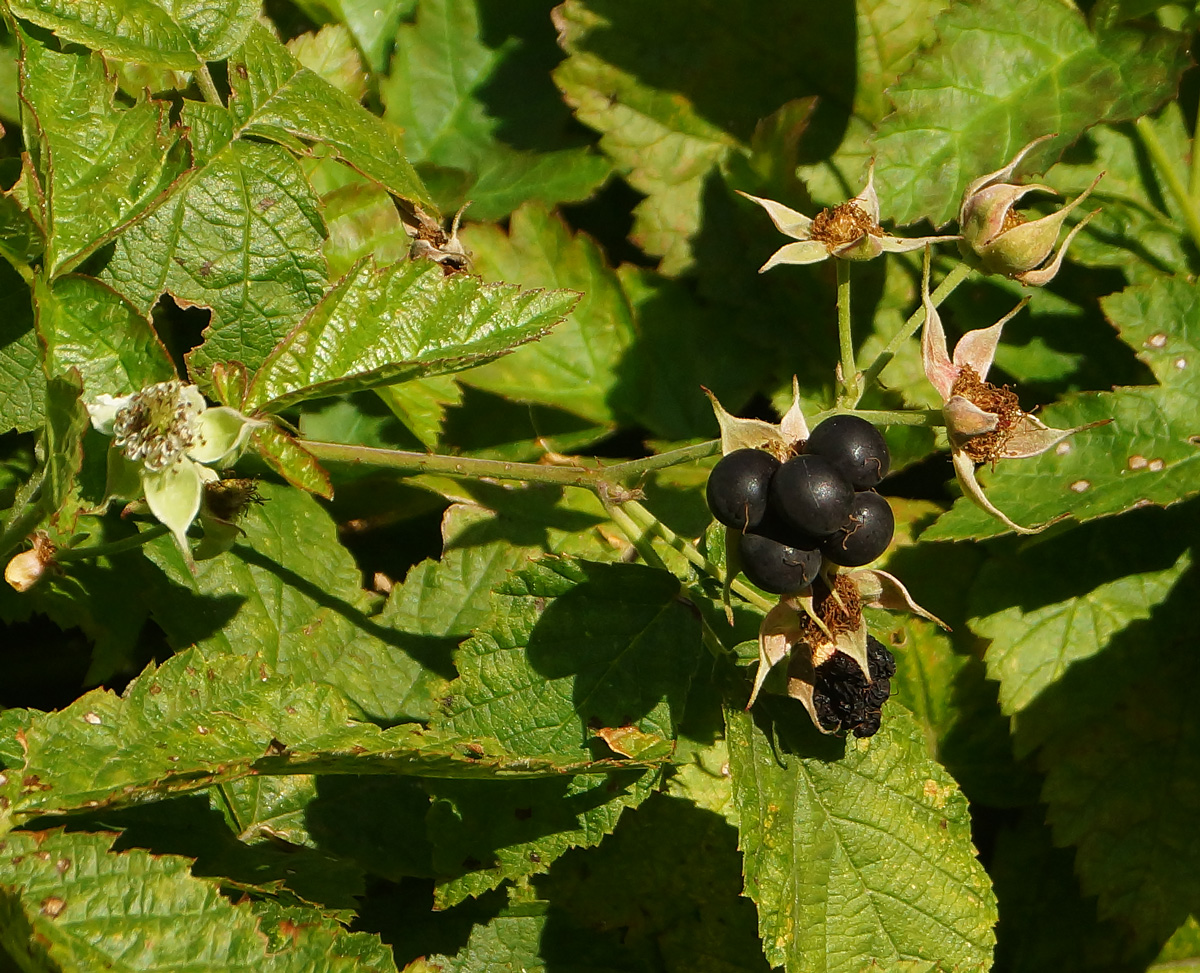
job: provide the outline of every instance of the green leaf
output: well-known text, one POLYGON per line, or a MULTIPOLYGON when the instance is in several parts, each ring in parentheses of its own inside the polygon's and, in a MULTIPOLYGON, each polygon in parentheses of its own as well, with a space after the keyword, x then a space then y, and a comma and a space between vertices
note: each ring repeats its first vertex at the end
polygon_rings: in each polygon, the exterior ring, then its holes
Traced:
POLYGON ((489 281, 520 281, 524 286, 566 287, 584 294, 569 318, 550 335, 512 354, 461 376, 461 381, 516 401, 536 402, 565 410, 599 423, 613 421, 618 371, 634 337, 631 309, 615 273, 607 267, 599 246, 583 234, 572 235, 564 223, 542 205, 525 205, 511 216, 508 233, 495 226, 474 227, 463 234, 463 242, 474 255, 474 269, 489 281))
POLYGON ((1180 547, 1195 523, 1178 512, 1146 510, 1072 530, 1039 543, 1010 545, 1005 554, 988 561, 974 585, 971 630, 992 642, 986 654, 989 675, 1000 683, 1000 704, 1006 715, 1020 712, 1079 661, 1103 650, 1117 635, 1138 620, 1145 619, 1165 600, 1192 562, 1189 550, 1180 547), (1146 545, 1147 535, 1164 539, 1155 545, 1146 545), (1074 566, 1069 572, 1062 569, 1067 562, 1074 566))
POLYGON ((316 33, 306 33, 289 41, 287 45, 288 50, 302 67, 311 71, 330 84, 349 95, 360 103, 367 93, 367 76, 349 30, 340 24, 326 26, 316 33))
POLYGON ((207 653, 262 654, 271 672, 335 684, 369 715, 392 723, 404 717, 403 702, 422 672, 418 640, 409 639, 373 615, 369 595, 360 588, 361 574, 350 553, 338 543, 335 523, 311 496, 294 489, 263 483, 258 487, 265 503, 251 508, 240 524, 246 535, 227 554, 198 564, 193 575, 168 537, 147 545, 147 552, 171 582, 155 594, 152 604, 154 616, 175 646, 199 645, 207 653))
MULTIPOLYGON (((502 72, 510 76, 517 56, 532 38, 509 38, 494 49, 482 43, 480 15, 475 1, 421 0, 415 24, 399 28, 390 75, 380 88, 389 120, 403 128, 405 151, 433 188, 439 206, 453 210, 469 199, 471 217, 482 220, 499 220, 526 201, 535 200, 547 205, 587 199, 608 176, 611 164, 585 146, 542 151, 515 148, 503 139, 513 120, 490 117, 483 95, 489 81, 499 81, 502 72)), ((544 115, 569 117, 559 102, 540 98, 543 86, 552 92, 541 72, 523 80, 523 96, 536 100, 544 115)))
POLYGON ((272 674, 263 655, 205 655, 190 649, 139 675, 120 697, 106 690, 92 690, 61 711, 33 714, 25 727, 10 727, 18 736, 22 758, 0 775, 0 809, 14 820, 151 801, 259 774, 362 773, 488 778, 549 776, 557 783, 574 773, 597 774, 628 767, 632 773, 646 770, 645 762, 588 759, 588 755, 539 754, 515 759, 493 740, 453 738, 408 723, 386 730, 354 720, 344 695, 331 686, 272 674))
POLYGON ((295 934, 268 941, 252 906, 232 904, 219 893, 217 882, 191 877, 189 859, 171 855, 155 856, 142 851, 110 852, 113 836, 53 831, 9 834, 0 855, 4 877, 0 889, 0 943, 10 956, 23 959, 26 969, 84 973, 101 967, 160 971, 187 970, 297 973, 319 969, 337 973, 395 973, 394 965, 375 937, 343 933, 337 926, 321 926, 311 921, 295 926, 295 934), (354 956, 369 949, 363 938, 376 944, 370 966, 354 956))
POLYGON ((13 0, 8 4, 14 14, 53 31, 64 40, 102 51, 119 60, 129 60, 162 67, 189 70, 199 67, 202 62, 222 60, 235 49, 252 25, 259 9, 256 0, 13 0))
POLYGON ((521 344, 541 336, 568 313, 578 296, 564 291, 523 291, 512 285, 483 285, 478 278, 462 274, 445 277, 440 266, 430 261, 407 261, 380 269, 365 260, 334 286, 315 309, 272 352, 252 379, 245 407, 274 412, 298 401, 459 370, 494 358, 521 344))
MULTIPOLYGON (((1148 504, 1169 505, 1200 492, 1200 459, 1193 419, 1200 404, 1200 338, 1200 308, 1194 300, 1195 286, 1184 278, 1156 278, 1152 283, 1130 288, 1102 300, 1102 307, 1124 340, 1152 370, 1160 385, 1148 387, 1121 387, 1110 393, 1080 393, 1038 413, 1049 426, 1063 428, 1110 419, 1111 424, 1080 433, 1054 450, 1029 459, 1001 460, 993 474, 981 467, 979 477, 993 503, 1020 524, 1042 524, 1067 514, 1082 522, 1148 504)), ((986 537, 1001 533, 1005 528, 965 500, 961 500, 922 536, 926 539, 956 539, 986 537)))
POLYGON ((441 440, 447 407, 457 406, 463 401, 462 389, 452 375, 437 375, 378 388, 374 391, 402 424, 427 448, 434 450, 441 440))
POLYGON ((273 469, 292 485, 329 500, 333 492, 329 476, 313 455, 299 445, 294 438, 273 424, 255 430, 252 436, 253 448, 273 469))
POLYGON ((926 757, 921 731, 909 715, 890 703, 881 731, 867 742, 821 739, 800 707, 784 699, 767 714, 761 703, 753 715, 727 709, 727 734, 748 893, 759 907, 759 929, 768 961, 792 971, 858 971, 871 962, 882 968, 939 968, 947 970, 984 970, 990 968, 996 907, 989 883, 972 847, 967 803, 947 774, 926 757))
POLYGON ((0 252, 8 261, 20 264, 28 264, 41 254, 44 248, 44 240, 41 229, 34 220, 32 215, 20 202, 14 192, 0 194, 0 252))
POLYGON ((168 103, 143 97, 130 108, 118 111, 114 105, 115 82, 107 76, 103 58, 97 54, 58 53, 23 35, 21 83, 25 136, 48 211, 45 263, 51 274, 77 262, 156 205, 190 166, 189 153, 178 129, 168 125, 168 103))
MULTIPOLYGON (((667 573, 641 566, 546 559, 515 575, 494 594, 494 615, 456 654, 460 679, 450 686, 450 704, 432 725, 455 734, 495 737, 510 753, 584 754, 593 728, 630 726, 671 739, 701 650, 698 620, 679 599, 679 583, 667 573)), ((650 775, 631 774, 604 782, 550 780, 526 787, 434 784, 430 826, 438 882, 437 901, 444 907, 497 886, 503 880, 540 872, 571 846, 595 844, 614 827, 623 807, 639 804, 651 791, 650 775)))
MULTIPOLYGON (((81 384, 77 373, 68 373, 49 379, 46 388, 46 422, 42 444, 45 460, 45 470, 42 486, 40 504, 46 514, 56 514, 70 496, 83 462, 82 438, 91 421, 81 398, 81 384)), ((73 528, 69 525, 63 526, 69 533, 73 528)))
POLYGON ((882 122, 875 138, 876 173, 884 214, 904 224, 927 218, 937 227, 956 217, 962 192, 970 181, 1003 165, 1032 139, 1055 132, 1058 138, 1036 149, 1023 170, 1036 172, 1087 128, 1097 123, 1132 119, 1151 110, 1174 94, 1181 74, 1188 64, 1186 35, 1155 26, 1131 25, 1093 35, 1077 8, 1031 0, 988 0, 977 4, 952 6, 938 20, 939 43, 919 57, 914 67, 889 93, 898 110, 882 122))
POLYGON ((229 106, 237 136, 258 136, 295 148, 298 139, 318 143, 333 150, 340 159, 405 200, 428 202, 428 195, 385 124, 350 96, 300 64, 266 27, 256 24, 229 63, 230 97, 229 106))
POLYGON ((228 142, 229 118, 223 110, 190 102, 183 113, 200 150, 215 149, 215 155, 200 155, 201 169, 182 192, 176 193, 145 219, 120 235, 101 278, 132 302, 141 313, 147 314, 165 291, 180 303, 213 308, 213 321, 205 332, 205 342, 187 356, 191 378, 206 391, 212 388, 207 373, 215 362, 239 361, 252 373, 305 313, 319 301, 326 287, 326 266, 321 251, 324 229, 318 202, 294 157, 278 146, 245 141, 228 142))
POLYGON ((73 368, 82 376, 85 399, 94 401, 99 394, 124 395, 176 377, 170 357, 147 319, 107 285, 91 277, 67 274, 48 286, 39 276, 34 292, 37 314, 37 329, 46 352, 45 370, 50 376, 59 375, 73 368))
POLYGON ((323 195, 324 217, 328 226, 328 238, 324 247, 331 277, 341 277, 363 258, 371 254, 379 266, 386 266, 408 256, 412 241, 389 194, 382 187, 364 180, 360 180, 323 195))
POLYGON ((6 262, 0 262, 0 378, 0 431, 28 432, 40 427, 44 419, 45 381, 30 292, 21 278, 6 262))
POLYGON ((857 5, 857 81, 854 92, 854 114, 875 126, 892 110, 886 90, 906 75, 923 49, 929 47, 936 40, 935 19, 950 5, 949 0, 914 0, 904 3, 895 3, 890 0, 870 0, 857 5))
POLYGON ((1077 663, 1023 711, 1016 741, 1025 748, 1040 747, 1036 760, 1046 776, 1042 797, 1056 844, 1076 847, 1075 868, 1084 894, 1099 896, 1099 914, 1132 931, 1141 945, 1157 947, 1195 910, 1200 897, 1200 852, 1192 838, 1200 800, 1191 784, 1200 774, 1200 722, 1194 704, 1192 650, 1195 607, 1200 596, 1200 580, 1192 568, 1150 616, 1118 633, 1103 651, 1077 663))

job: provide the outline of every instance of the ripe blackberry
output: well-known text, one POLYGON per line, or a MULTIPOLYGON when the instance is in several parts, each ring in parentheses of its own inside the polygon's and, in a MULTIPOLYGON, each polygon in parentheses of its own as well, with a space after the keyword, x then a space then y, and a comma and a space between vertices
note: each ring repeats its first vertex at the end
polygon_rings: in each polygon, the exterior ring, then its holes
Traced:
POLYGON ((815 537, 824 537, 833 533, 843 526, 852 508, 854 492, 848 480, 823 457, 812 455, 799 455, 782 464, 772 477, 769 490, 769 508, 796 530, 815 537))
POLYGON ((706 485, 706 498, 710 511, 719 522, 737 530, 745 531, 756 527, 762 520, 767 511, 768 489, 772 476, 781 464, 772 454, 756 449, 740 449, 726 455, 714 466, 706 485))
POLYGON ((817 575, 821 565, 821 556, 818 550, 793 547, 758 533, 745 533, 739 539, 739 552, 742 568, 749 580, 763 590, 775 594, 791 594, 808 586, 817 575))
POLYGON ((848 567, 857 567, 871 562, 884 553, 891 542, 895 525, 893 513, 886 499, 871 491, 855 493, 847 522, 834 533, 821 541, 822 554, 835 564, 848 567))
POLYGON ((878 485, 887 474, 890 464, 890 454, 883 436, 875 426, 859 417, 852 415, 838 415, 825 420, 814 429, 804 448, 806 453, 821 456, 830 462, 851 484, 855 490, 869 489, 878 485))
POLYGON ((894 657, 878 640, 868 636, 868 667, 873 681, 868 684, 858 664, 848 656, 839 652, 817 667, 814 684, 813 703, 822 727, 829 731, 852 731, 857 738, 873 736, 880 728, 881 708, 890 696, 890 678, 895 672, 894 657))

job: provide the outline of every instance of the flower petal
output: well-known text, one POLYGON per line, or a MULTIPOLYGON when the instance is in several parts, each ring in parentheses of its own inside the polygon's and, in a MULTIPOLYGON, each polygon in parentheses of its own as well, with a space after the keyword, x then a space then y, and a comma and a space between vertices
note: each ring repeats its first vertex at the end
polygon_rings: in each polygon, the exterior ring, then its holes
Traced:
POLYGON ((1027 286, 1043 286, 1051 280, 1058 272, 1067 250, 1074 238, 1101 210, 1097 209, 1087 215, 1075 225, 1068 234, 1058 252, 1052 261, 1044 267, 1016 275, 1016 279, 1027 286))
POLYGON ((190 554, 186 537, 187 530, 195 518, 200 508, 206 473, 213 477, 217 475, 187 458, 182 458, 165 470, 155 472, 143 469, 142 482, 147 503, 153 515, 170 530, 181 550, 190 560, 190 554))
POLYGON ((740 195, 758 204, 765 209, 775 225, 781 232, 798 240, 807 241, 811 239, 809 232, 812 220, 782 204, 775 201, 754 196, 739 190, 740 195))
POLYGON ((1081 431, 1110 423, 1112 419, 1100 420, 1069 429, 1060 429, 1048 427, 1033 415, 1023 414, 1016 424, 1014 430, 1003 446, 1000 455, 1006 458, 1027 458, 1044 452, 1071 436, 1081 431))
POLYGON ((973 369, 981 380, 985 379, 993 362, 996 349, 999 343, 1003 326, 1028 304, 1030 299, 1026 297, 1011 311, 991 327, 969 331, 961 337, 955 348, 953 355, 953 362, 959 369, 968 365, 973 369))
POLYGON ((199 463, 214 464, 226 459, 242 447, 253 430, 266 424, 260 420, 252 420, 233 408, 224 406, 204 409, 194 424, 194 441, 187 451, 190 458, 199 463))
POLYGON ((935 623, 947 631, 952 631, 948 625, 916 603, 902 582, 890 573, 877 569, 864 569, 849 573, 857 586, 864 604, 870 607, 888 610, 907 610, 935 623))
MULTIPOLYGON (((980 177, 968 185, 963 197, 964 209, 968 199, 993 182, 1002 182, 1011 178, 1017 167, 1025 157, 1034 147, 1047 140, 1056 137, 1057 133, 1052 133, 1035 139, 1020 150, 1006 165, 995 171, 980 177)), ((965 222, 960 211, 960 225, 965 222)))
POLYGON ((778 265, 784 264, 805 265, 819 262, 828 258, 831 252, 826 244, 811 240, 786 245, 775 252, 759 270, 760 274, 778 265))
POLYGON ((107 393, 102 393, 97 396, 95 401, 86 405, 93 427, 99 432, 107 436, 113 436, 113 426, 117 412, 126 407, 131 399, 132 395, 118 396, 113 396, 107 393))
POLYGON ((918 250, 925 246, 943 242, 953 242, 961 239, 960 235, 945 235, 916 238, 902 238, 889 235, 876 238, 882 252, 908 252, 918 250))
POLYGON ((933 306, 929 291, 930 251, 927 249, 922 281, 922 302, 925 313, 925 319, 922 334, 922 358, 926 376, 944 402, 949 399, 959 371, 950 358, 947 348, 945 333, 937 309, 933 306))
POLYGON ((789 650, 799 637, 800 625, 798 612, 786 600, 782 600, 763 618, 759 632, 759 664, 751 694, 746 709, 751 708, 772 668, 787 655, 789 650))
POLYGON ((1046 524, 1035 528, 1022 527, 1014 522, 991 503, 977 481, 975 472, 976 466, 973 460, 963 451, 952 448, 952 461, 958 481, 966 495, 981 508, 1006 526, 1020 534, 1037 534, 1050 524, 1046 524))

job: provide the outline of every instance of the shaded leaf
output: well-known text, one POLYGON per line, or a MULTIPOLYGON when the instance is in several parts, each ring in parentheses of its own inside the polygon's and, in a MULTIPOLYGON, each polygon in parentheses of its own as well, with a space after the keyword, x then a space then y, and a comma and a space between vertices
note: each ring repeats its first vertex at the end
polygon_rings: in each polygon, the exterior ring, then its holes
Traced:
MULTIPOLYGON (((189 154, 178 129, 168 127, 167 103, 143 97, 130 108, 119 111, 114 104, 115 82, 107 76, 103 59, 97 54, 60 53, 22 36, 21 91, 25 137, 47 209, 46 265, 51 274, 78 261, 155 205, 190 166, 189 154)), ((68 6, 89 7, 97 4, 93 1, 68 6)))
POLYGON ((430 261, 407 261, 377 270, 368 259, 357 266, 325 296, 317 307, 275 348, 252 379, 245 406, 273 412, 302 399, 330 395, 457 370, 495 358, 519 344, 538 338, 565 316, 578 298, 574 293, 559 291, 523 291, 512 285, 483 285, 477 278, 460 274, 445 277, 440 266, 430 261))
POLYGON ((996 907, 989 883, 972 847, 967 803, 945 772, 924 756, 919 726, 894 703, 887 706, 882 730, 868 741, 819 740, 804 710, 786 700, 767 717, 760 706, 754 716, 740 711, 726 711, 730 762, 745 864, 747 894, 758 904, 760 933, 769 962, 793 970, 858 971, 866 961, 890 969, 904 963, 938 965, 947 970, 983 970, 990 967, 996 907))
POLYGON ((328 473, 321 466, 314 456, 298 444, 295 439, 273 424, 255 430, 252 434, 252 441, 257 452, 271 467, 292 485, 327 499, 331 498, 333 492, 328 473))
POLYGON ((44 422, 45 381, 34 318, 31 293, 17 273, 6 263, 0 261, 0 430, 26 432, 36 429, 44 422))
POLYGON ((917 58, 914 68, 889 93, 898 110, 882 122, 873 144, 885 215, 907 224, 926 217, 937 227, 956 217, 961 195, 969 181, 996 169, 1034 138, 1056 132, 1058 138, 1041 146, 1025 163, 1024 172, 1037 171, 1087 128, 1099 122, 1136 118, 1172 96, 1187 62, 1185 34, 1154 26, 1132 25, 1091 34, 1082 14, 1072 7, 1029 0, 987 0, 983 3, 951 6, 937 21, 939 43, 917 58))
POLYGON ((562 287, 581 292, 582 298, 565 322, 542 340, 461 377, 462 381, 516 401, 538 402, 574 413, 599 423, 614 420, 616 371, 634 336, 631 310, 615 273, 606 266, 600 247, 584 234, 572 235, 566 225, 542 205, 527 204, 512 215, 507 234, 496 226, 472 227, 462 238, 474 255, 476 269, 486 280, 519 281, 525 286, 562 287))
MULTIPOLYGON (((480 17, 475 1, 421 0, 415 24, 402 26, 396 35, 396 48, 389 77, 380 88, 388 119, 404 129, 404 150, 433 187, 439 206, 453 211, 470 199, 470 217, 483 220, 501 219, 525 201, 536 200, 548 205, 585 199, 607 178, 611 167, 604 158, 585 147, 566 147, 546 152, 515 148, 504 140, 504 122, 491 116, 480 91, 530 39, 514 43, 515 37, 495 49, 482 43, 480 17)), ((529 97, 534 97, 535 86, 530 78, 524 87, 529 97)))

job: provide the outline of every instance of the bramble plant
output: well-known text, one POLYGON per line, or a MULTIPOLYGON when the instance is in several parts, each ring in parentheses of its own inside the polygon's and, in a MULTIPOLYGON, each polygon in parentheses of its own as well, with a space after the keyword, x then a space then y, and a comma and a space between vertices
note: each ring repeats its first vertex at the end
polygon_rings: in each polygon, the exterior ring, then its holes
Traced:
POLYGON ((861 0, 857 3, 408 0, 0 0, 0 296, 0 561, 0 970, 590 971, 1135 970, 1200 969, 1199 719, 1193 699, 1200 425, 1200 184, 1194 6, 1125 0, 861 0))

